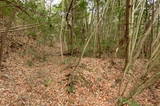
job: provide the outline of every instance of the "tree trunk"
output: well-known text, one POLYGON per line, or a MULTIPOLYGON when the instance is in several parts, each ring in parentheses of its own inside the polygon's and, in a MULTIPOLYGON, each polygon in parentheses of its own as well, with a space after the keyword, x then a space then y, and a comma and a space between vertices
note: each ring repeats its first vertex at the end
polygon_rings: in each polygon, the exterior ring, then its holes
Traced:
POLYGON ((125 52, 126 56, 125 63, 124 71, 129 69, 126 69, 129 67, 127 66, 129 62, 129 36, 130 28, 129 30, 130 24, 130 18, 131 4, 131 0, 126 0, 126 7, 125 14, 126 12, 125 18, 126 22, 125 20, 125 29, 124 40, 125 38, 124 43, 126 43, 125 52))

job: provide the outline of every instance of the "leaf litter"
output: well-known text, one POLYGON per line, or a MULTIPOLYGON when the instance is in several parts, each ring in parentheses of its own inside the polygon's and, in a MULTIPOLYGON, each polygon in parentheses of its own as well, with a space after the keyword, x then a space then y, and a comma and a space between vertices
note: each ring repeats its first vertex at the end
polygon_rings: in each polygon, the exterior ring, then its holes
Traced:
MULTIPOLYGON (((3 63, 3 70, 0 74, 0 106, 8 106, 6 105, 13 106, 115 106, 116 101, 117 101, 120 79, 123 75, 122 71, 124 64, 124 59, 112 58, 101 59, 86 57, 83 58, 80 65, 77 69, 74 78, 74 85, 69 89, 75 91, 71 93, 67 93, 67 86, 68 82, 67 77, 68 74, 72 73, 72 67, 67 67, 76 61, 71 59, 66 62, 57 61, 60 60, 60 56, 52 54, 57 53, 58 50, 52 47, 42 46, 38 48, 34 47, 33 48, 38 51, 39 55, 46 55, 46 60, 42 61, 38 61, 39 58, 34 58, 33 54, 21 54, 21 52, 29 49, 29 47, 24 46, 26 47, 22 47, 16 51, 11 52, 3 63), (26 60, 30 60, 31 63, 27 63, 26 60)), ((144 92, 134 98, 142 105, 147 105, 151 106, 160 105, 160 82, 156 83, 158 84, 150 88, 145 90, 144 92)), ((135 69, 137 74, 140 73, 144 69, 143 64, 144 60, 137 60, 135 69)), ((33 40, 30 46, 35 45, 33 40)), ((65 59, 72 58, 70 57, 65 57, 65 59)), ((131 89, 129 87, 127 90, 131 89)))

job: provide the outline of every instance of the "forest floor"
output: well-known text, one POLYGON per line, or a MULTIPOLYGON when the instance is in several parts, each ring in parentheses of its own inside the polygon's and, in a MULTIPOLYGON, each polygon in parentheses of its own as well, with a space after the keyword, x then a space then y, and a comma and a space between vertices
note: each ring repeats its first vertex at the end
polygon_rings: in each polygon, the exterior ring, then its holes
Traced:
MULTIPOLYGON (((59 48, 40 45, 39 47, 34 46, 36 41, 28 40, 23 40, 19 38, 19 40, 24 44, 19 44, 15 46, 14 42, 10 45, 8 54, 6 53, 4 58, 2 71, 0 74, 0 106, 115 106, 117 99, 120 80, 123 74, 122 69, 124 65, 124 60, 116 58, 109 58, 101 59, 85 57, 82 59, 81 63, 77 69, 77 73, 74 77, 74 85, 68 85, 68 75, 72 72, 76 58, 74 57, 65 57, 63 63, 59 55, 55 55, 59 50, 59 48)), ((160 82, 152 87, 146 90, 135 98, 141 105, 148 106, 156 106, 160 105, 160 82)), ((136 69, 138 75, 143 71, 144 67, 143 68, 144 60, 137 60, 135 69, 136 69)))

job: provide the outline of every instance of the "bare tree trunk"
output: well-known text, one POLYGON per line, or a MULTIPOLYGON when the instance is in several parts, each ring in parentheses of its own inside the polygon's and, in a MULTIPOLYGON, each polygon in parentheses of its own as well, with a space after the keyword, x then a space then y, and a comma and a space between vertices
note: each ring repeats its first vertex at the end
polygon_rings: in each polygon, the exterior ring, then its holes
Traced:
POLYGON ((97 39, 97 49, 98 57, 100 57, 101 53, 101 48, 100 35, 100 28, 99 30, 100 25, 98 23, 100 18, 99 15, 99 10, 100 12, 99 7, 99 0, 97 0, 97 23, 96 27, 97 25, 96 31, 97 29, 96 33, 97 39))
MULTIPOLYGON (((151 31, 151 33, 149 45, 149 59, 151 57, 152 49, 152 43, 154 39, 154 26, 153 24, 151 31)), ((154 18, 154 13, 155 15, 154 11, 154 8, 155 0, 153 0, 152 9, 152 15, 151 19, 153 22, 154 18)))
MULTIPOLYGON (((60 46, 61 56, 61 60, 63 61, 64 60, 63 53, 63 45, 62 36, 64 28, 63 29, 64 25, 64 15, 62 14, 61 27, 59 38, 61 47, 60 46)), ((62 13, 64 10, 64 1, 62 1, 62 13)))
POLYGON ((69 6, 66 17, 67 25, 69 29, 69 51, 72 55, 73 49, 73 8, 72 8, 75 0, 71 0, 70 4, 69 5, 69 6))
POLYGON ((126 43, 125 52, 126 56, 125 63, 124 71, 129 69, 126 69, 129 67, 127 66, 129 62, 129 36, 130 28, 129 30, 130 25, 129 27, 130 23, 130 18, 131 4, 131 0, 126 0, 126 7, 125 14, 126 12, 125 18, 126 22, 125 23, 125 29, 124 40, 125 38, 124 43, 126 43))

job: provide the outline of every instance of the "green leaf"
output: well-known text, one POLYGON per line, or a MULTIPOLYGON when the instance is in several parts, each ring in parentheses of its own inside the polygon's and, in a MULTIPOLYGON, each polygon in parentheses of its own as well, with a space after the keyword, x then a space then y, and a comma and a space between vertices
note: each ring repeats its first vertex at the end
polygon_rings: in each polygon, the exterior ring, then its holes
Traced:
POLYGON ((81 1, 79 5, 81 8, 85 9, 87 7, 88 3, 86 1, 82 0, 81 1))
POLYGON ((44 84, 47 88, 52 82, 52 79, 48 79, 44 80, 44 84))
POLYGON ((14 8, 13 8, 4 2, 0 2, 0 9, 3 15, 6 16, 11 16, 11 12, 12 14, 14 10, 14 8))
POLYGON ((75 93, 76 88, 75 88, 74 84, 70 84, 67 89, 67 92, 70 93, 75 93))
POLYGON ((134 100, 133 99, 129 100, 126 98, 120 98, 119 101, 119 103, 124 104, 128 104, 128 106, 140 106, 138 102, 134 100))
POLYGON ((137 101, 131 100, 132 101, 128 101, 128 105, 131 106, 140 106, 140 105, 137 101))

